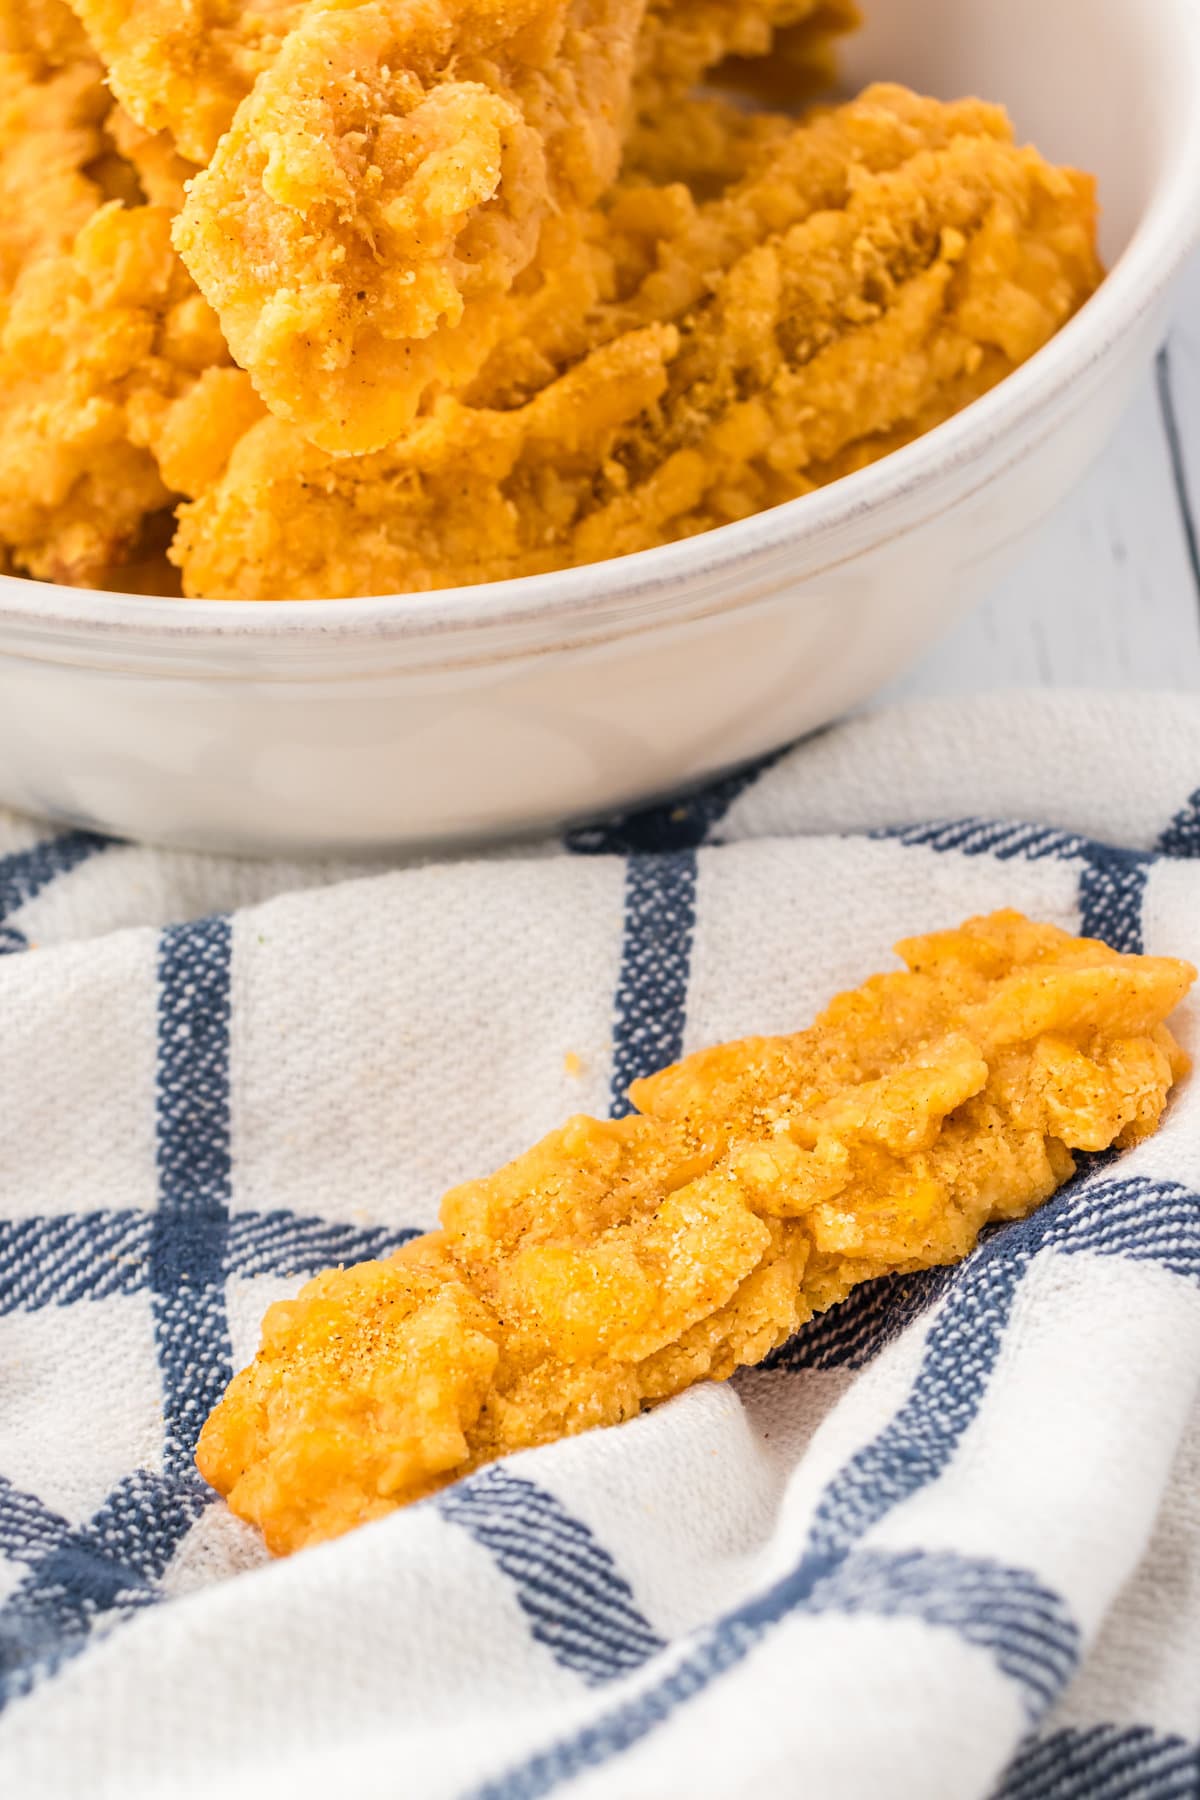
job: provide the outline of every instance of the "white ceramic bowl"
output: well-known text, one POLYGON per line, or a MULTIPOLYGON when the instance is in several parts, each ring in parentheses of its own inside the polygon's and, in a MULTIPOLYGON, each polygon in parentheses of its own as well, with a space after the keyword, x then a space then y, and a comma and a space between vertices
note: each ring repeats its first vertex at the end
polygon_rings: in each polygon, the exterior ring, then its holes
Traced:
POLYGON ((973 91, 1008 104, 1020 130, 1050 155, 1100 175, 1109 281, 1052 345, 990 395, 913 446, 819 493, 686 543, 559 575, 425 596, 320 603, 224 604, 96 595, 0 578, 0 802, 119 834, 239 852, 361 851, 546 827, 695 782, 828 720, 884 683, 987 585, 1103 446, 1161 332, 1170 281, 1200 234, 1200 0, 865 0, 870 23, 846 54, 853 85, 881 76, 949 96, 973 91))

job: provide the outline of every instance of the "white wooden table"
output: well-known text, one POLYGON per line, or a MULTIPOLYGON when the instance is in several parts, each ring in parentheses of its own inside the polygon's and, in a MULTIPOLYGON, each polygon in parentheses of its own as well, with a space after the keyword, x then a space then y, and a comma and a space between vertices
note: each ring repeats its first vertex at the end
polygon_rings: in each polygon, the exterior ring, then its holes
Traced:
POLYGON ((1084 484, 1042 528, 1038 541, 1000 587, 880 699, 977 692, 1018 685, 1200 690, 1200 258, 1181 283, 1171 337, 1109 448, 1084 484))

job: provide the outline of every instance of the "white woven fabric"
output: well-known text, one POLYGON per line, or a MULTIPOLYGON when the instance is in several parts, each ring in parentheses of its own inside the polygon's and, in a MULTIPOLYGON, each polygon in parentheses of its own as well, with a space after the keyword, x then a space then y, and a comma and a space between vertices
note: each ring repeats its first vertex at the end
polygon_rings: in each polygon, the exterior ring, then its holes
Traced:
POLYGON ((520 1456, 344 1540, 274 1565, 201 1484, 190 1463, 196 1431, 232 1370, 252 1355, 263 1309, 320 1266, 374 1254, 433 1221, 442 1190, 513 1155, 572 1111, 609 1112, 633 1075, 705 1042, 801 1026, 831 993, 886 965, 895 939, 1005 905, 1136 948, 1200 959, 1200 707, 1192 700, 1058 697, 909 708, 844 726, 707 795, 553 845, 384 873, 239 864, 120 846, 0 820, 0 1294, 0 1792, 30 1800, 379 1796, 670 1800, 797 1795, 822 1800, 1182 1800, 1200 1793, 1200 1076, 1183 1085, 1152 1142, 1084 1174, 1033 1220, 997 1234, 960 1269, 866 1289, 809 1328, 768 1368, 696 1390, 629 1425, 520 1456))

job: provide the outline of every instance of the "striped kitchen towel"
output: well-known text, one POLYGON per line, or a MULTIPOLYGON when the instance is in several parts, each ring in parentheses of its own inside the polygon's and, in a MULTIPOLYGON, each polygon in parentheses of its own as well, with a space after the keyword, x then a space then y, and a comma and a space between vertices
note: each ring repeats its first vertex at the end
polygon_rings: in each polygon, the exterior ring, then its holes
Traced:
POLYGON ((692 798, 518 853, 378 870, 246 864, 131 847, 0 819, 0 1793, 24 1800, 306 1799, 527 1800, 554 1794, 657 1800, 792 1796, 823 1800, 1196 1800, 1200 1768, 1200 1073, 1180 1089, 1160 1134, 1131 1154, 1090 1167, 1033 1219, 993 1234, 963 1267, 874 1285, 814 1322, 760 1370, 695 1390, 626 1426, 521 1455, 343 1540, 275 1564, 196 1476, 191 1453, 205 1414, 253 1349, 264 1308, 324 1265, 379 1255, 431 1223, 442 1190, 509 1157, 574 1110, 621 1113, 630 1079, 708 1041, 802 1026, 829 995, 884 964, 895 939, 1006 905, 1138 949, 1200 959, 1200 704, 1062 696, 906 708, 848 724, 692 798))

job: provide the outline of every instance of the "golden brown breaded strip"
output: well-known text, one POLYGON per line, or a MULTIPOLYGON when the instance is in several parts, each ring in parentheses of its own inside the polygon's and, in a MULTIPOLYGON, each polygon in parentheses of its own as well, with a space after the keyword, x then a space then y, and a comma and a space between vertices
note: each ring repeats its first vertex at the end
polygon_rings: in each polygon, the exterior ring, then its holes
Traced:
POLYGON ((206 164, 257 76, 273 62, 285 38, 303 14, 308 0, 188 0, 186 5, 177 0, 71 0, 108 71, 113 91, 134 120, 150 132, 168 131, 181 155, 200 166, 206 164))
POLYGON ((1099 285, 1093 183, 1049 166, 1036 154, 983 139, 924 154, 900 171, 861 182, 843 214, 819 214, 741 259, 685 337, 656 417, 641 419, 612 446, 611 464, 572 520, 569 560, 586 563, 703 531, 793 498, 842 474, 847 458, 861 463, 927 430, 931 411, 942 417, 991 388, 1046 343, 1099 285))
MULTIPOLYGON (((272 65, 289 33, 300 23, 312 0, 190 0, 185 7, 176 0, 71 0, 109 72, 114 93, 145 129, 170 132, 182 156, 205 166, 258 76, 272 65)), ((762 57, 781 39, 788 65, 789 97, 794 101, 806 67, 823 78, 829 71, 832 42, 858 22, 853 0, 698 0, 652 0, 637 52, 637 113, 662 115, 664 104, 677 102, 701 76, 729 57, 762 57)), ((61 0, 25 0, 57 18, 67 10, 61 0)))
POLYGON ((616 176, 642 0, 333 0, 310 8, 241 108, 208 169, 194 181, 175 233, 179 252, 219 317, 236 360, 248 369, 269 407, 325 448, 338 453, 375 449, 400 434, 431 387, 455 384, 473 375, 496 337, 498 305, 536 255, 544 221, 555 213, 592 204, 616 176))
POLYGON ((819 211, 845 207, 853 180, 864 172, 880 173, 900 167, 921 150, 946 148, 956 137, 982 135, 1011 140, 1011 127, 1003 110, 974 100, 950 103, 924 98, 896 85, 878 84, 842 107, 812 114, 751 156, 744 177, 716 199, 700 205, 679 181, 659 186, 634 179, 623 183, 603 208, 581 221, 557 221, 534 270, 529 271, 508 303, 498 345, 464 396, 471 404, 510 408, 543 387, 568 364, 629 329, 681 320, 746 251, 819 211))
POLYGON ((821 9, 795 24, 776 26, 768 54, 732 55, 708 73, 706 80, 714 89, 730 91, 740 104, 755 110, 777 108, 794 113, 836 88, 839 74, 838 55, 841 37, 861 22, 858 7, 840 4, 830 9, 834 18, 823 17, 821 9))
POLYGON ((683 96, 643 126, 637 125, 626 140, 622 164, 622 179, 627 182, 641 181, 660 185, 682 181, 700 198, 710 197, 731 184, 744 179, 795 128, 795 117, 771 111, 749 111, 717 95, 683 96))
MULTIPOLYGON (((274 411, 334 452, 373 449, 398 434, 429 388, 467 381, 503 328, 495 303, 536 255, 541 223, 553 212, 594 201, 613 178, 632 70, 633 36, 645 0, 521 0, 504 8, 485 0, 258 0, 198 0, 184 9, 167 0, 75 0, 126 110, 149 133, 168 131, 184 158, 205 165, 232 124, 235 134, 190 203, 176 239, 191 270, 218 311, 231 345, 274 411), (259 76, 265 90, 246 99, 259 76)), ((647 105, 729 52, 768 45, 773 24, 803 19, 823 34, 848 22, 848 0, 774 0, 772 5, 709 0, 700 8, 660 4, 640 64, 647 105)), ((696 179, 731 179, 732 135, 710 124, 696 179)))
MULTIPOLYGON (((899 442, 988 388, 1041 347, 1097 285, 1092 184, 1001 138, 1002 114, 979 108, 980 132, 896 158, 879 173, 836 136, 837 113, 797 131, 762 174, 721 200, 697 209, 682 190, 627 195, 612 208, 613 232, 626 234, 612 267, 637 268, 638 248, 625 216, 644 205, 661 225, 672 204, 679 212, 634 290, 590 306, 579 345, 560 321, 557 351, 580 352, 573 366, 508 411, 447 398, 384 454, 338 461, 321 456, 276 422, 259 425, 233 455, 225 478, 184 513, 174 553, 191 594, 253 598, 404 592, 539 572, 665 543, 801 494, 899 442), (784 227, 769 231, 772 205, 784 227)), ((871 122, 880 161, 902 131, 883 110, 871 122)))
POLYGON ((640 115, 653 119, 688 92, 701 78, 729 59, 764 59, 777 48, 781 36, 786 38, 790 100, 801 98, 833 76, 836 41, 860 24, 857 0, 648 0, 646 19, 638 45, 637 100, 640 115))
POLYGON ((0 538, 6 567, 65 582, 91 584, 109 580, 113 564, 135 543, 144 520, 177 493, 196 493, 218 477, 232 445, 262 411, 243 374, 209 365, 229 363, 215 320, 169 245, 169 221, 189 171, 164 139, 153 139, 112 104, 96 57, 72 12, 55 0, 0 0, 0 502, 0 538), (216 408, 213 381, 221 383, 221 406, 216 408), (192 390, 203 387, 208 413, 192 390))
POLYGON ((28 56, 44 69, 61 68, 79 60, 95 61, 87 36, 66 0, 0 0, 0 56, 28 56))
POLYGON ((178 155, 168 134, 148 132, 131 118, 118 103, 114 103, 104 121, 102 154, 88 167, 89 178, 96 183, 101 197, 96 204, 115 199, 130 207, 147 203, 165 207, 174 215, 183 207, 187 183, 198 170, 178 155))
POLYGON ((763 1357, 862 1281, 962 1259, 987 1224, 1026 1216, 1073 1173, 1073 1151, 1129 1145, 1153 1131, 1186 1061, 1164 1024, 1197 973, 1181 961, 1125 955, 1008 912, 898 946, 908 972, 877 976, 834 1001, 811 1028, 792 1037, 749 1039, 699 1053, 630 1089, 640 1115, 610 1122, 578 1117, 492 1177, 457 1188, 442 1200, 442 1228, 383 1261, 328 1272, 267 1313, 258 1358, 235 1379, 202 1431, 196 1460, 202 1473, 280 1554, 335 1536, 430 1492, 507 1453, 627 1418, 705 1378, 720 1380, 763 1357))
MULTIPOLYGON (((513 408, 546 387, 565 369, 626 332, 678 320, 711 292, 713 280, 766 238, 823 210, 844 207, 858 175, 898 168, 923 149, 944 148, 959 136, 1010 136, 1003 111, 973 100, 947 104, 883 84, 789 133, 746 178, 714 202, 699 206, 683 186, 627 185, 603 211, 550 221, 535 268, 526 272, 499 310, 499 342, 466 396, 472 408, 513 408)), ((330 479, 329 460, 280 423, 265 421, 249 438, 223 486, 184 518, 177 551, 192 591, 232 596, 234 578, 261 598, 292 590, 311 551, 302 511, 290 515, 298 482, 315 509, 330 479)), ((334 593, 364 591, 376 580, 396 576, 395 548, 374 521, 389 509, 391 491, 405 486, 405 449, 396 456, 340 464, 337 478, 353 484, 355 522, 352 542, 320 540, 324 566, 312 578, 334 593)), ((599 358, 548 403, 557 418, 568 404, 586 408, 597 383, 618 384, 626 363, 599 358)), ((461 414, 443 405, 415 436, 419 455, 432 454, 439 441, 450 451, 461 414)), ((479 457, 475 439, 521 432, 522 420, 482 421, 467 420, 461 466, 470 470, 479 457)), ((648 345, 668 341, 656 337, 631 343, 627 356, 640 369, 648 345)), ((636 383, 626 391, 625 403, 635 402, 643 389, 636 383)))
POLYGON ((837 42, 860 23, 855 0, 708 0, 684 6, 680 0, 650 0, 640 40, 633 121, 625 150, 625 171, 656 181, 683 180, 701 191, 712 191, 749 171, 759 151, 793 122, 801 106, 834 82, 837 42), (689 90, 704 77, 737 89, 740 105, 713 95, 695 96, 689 90))
POLYGON ((106 123, 106 131, 117 154, 134 172, 142 197, 152 205, 165 207, 174 215, 181 210, 186 198, 186 184, 198 171, 197 166, 179 155, 169 134, 164 132, 150 132, 136 122, 120 105, 113 108, 106 123))
POLYGON ((0 337, 0 538, 18 569, 39 577, 83 586, 100 582, 136 541, 143 521, 178 491, 191 491, 219 475, 230 446, 261 411, 241 372, 217 368, 229 360, 214 317, 195 290, 170 245, 170 213, 152 205, 126 208, 115 202, 95 211, 68 251, 29 263, 18 279, 0 337), (221 405, 198 417, 193 390, 217 380, 223 382, 221 405))
POLYGON ((50 0, 0 0, 0 302, 10 291, 22 267, 36 257, 65 249, 100 201, 102 191, 86 170, 104 151, 102 125, 110 105, 99 66, 69 9, 50 0))

